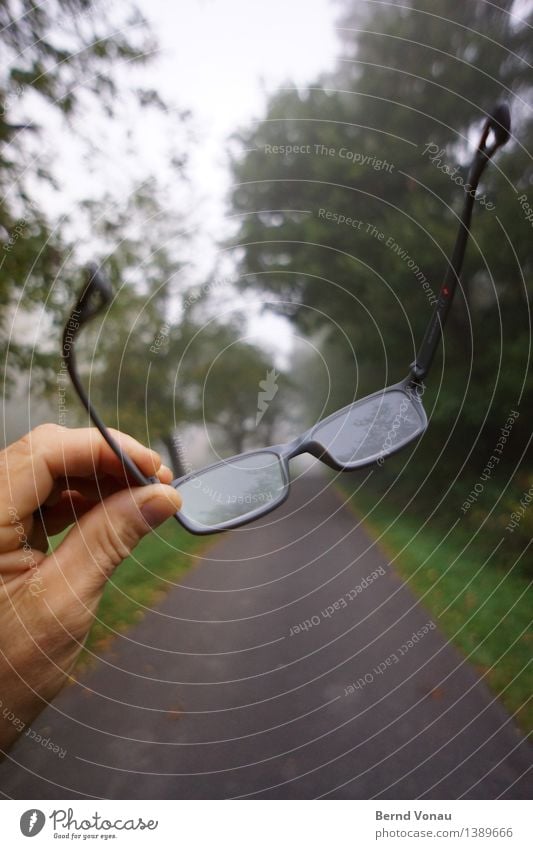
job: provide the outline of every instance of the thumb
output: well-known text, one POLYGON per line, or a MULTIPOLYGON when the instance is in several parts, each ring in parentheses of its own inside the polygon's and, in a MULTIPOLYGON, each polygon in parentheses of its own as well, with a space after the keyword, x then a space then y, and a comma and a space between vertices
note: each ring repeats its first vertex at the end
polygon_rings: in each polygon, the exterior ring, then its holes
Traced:
POLYGON ((83 516, 72 529, 52 556, 72 588, 89 587, 100 590, 116 568, 132 551, 141 539, 151 530, 173 515, 181 506, 181 496, 171 486, 155 484, 121 491, 107 498, 83 516))

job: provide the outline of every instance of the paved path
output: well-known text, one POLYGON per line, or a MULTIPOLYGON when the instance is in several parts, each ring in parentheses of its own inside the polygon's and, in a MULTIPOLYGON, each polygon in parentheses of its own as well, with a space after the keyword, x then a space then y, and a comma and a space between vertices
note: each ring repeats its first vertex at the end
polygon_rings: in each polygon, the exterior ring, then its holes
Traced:
POLYGON ((431 617, 401 582, 325 478, 308 473, 296 483, 287 505, 260 523, 220 537, 208 554, 137 627, 115 642, 94 671, 66 690, 33 726, 67 752, 63 759, 24 738, 0 769, 0 787, 7 796, 18 798, 316 798, 528 798, 527 773, 532 753, 506 713, 462 657, 431 624, 431 617), (316 624, 298 631, 294 627, 308 620, 316 624), (423 635, 407 643, 417 630, 423 635))

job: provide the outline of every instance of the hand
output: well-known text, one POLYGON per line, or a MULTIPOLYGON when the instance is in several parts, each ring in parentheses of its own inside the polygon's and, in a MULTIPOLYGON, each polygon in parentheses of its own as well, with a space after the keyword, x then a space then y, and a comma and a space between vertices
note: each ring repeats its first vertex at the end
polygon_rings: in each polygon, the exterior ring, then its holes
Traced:
POLYGON ((63 686, 86 638, 107 580, 145 534, 176 512, 182 504, 179 494, 168 485, 172 477, 170 470, 162 465, 158 455, 124 434, 113 431, 115 438, 147 477, 156 474, 161 483, 142 487, 130 487, 119 459, 96 429, 71 429, 49 424, 40 426, 0 453, 0 756, 63 686), (53 553, 47 555, 48 536, 56 534, 74 522, 74 526, 53 553))

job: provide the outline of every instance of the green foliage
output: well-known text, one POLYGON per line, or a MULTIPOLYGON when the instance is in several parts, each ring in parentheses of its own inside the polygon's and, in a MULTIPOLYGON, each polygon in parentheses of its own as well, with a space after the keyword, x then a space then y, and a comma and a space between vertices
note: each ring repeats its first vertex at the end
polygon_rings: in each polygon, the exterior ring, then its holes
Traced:
POLYGON ((249 447, 262 447, 273 443, 276 424, 285 414, 290 384, 286 375, 280 376, 274 368, 271 358, 258 348, 243 340, 236 329, 213 323, 209 330, 207 340, 202 330, 199 337, 199 346, 202 352, 191 377, 191 382, 201 393, 198 398, 195 417, 221 429, 225 438, 224 448, 234 454, 240 453, 249 447), (266 380, 269 372, 275 394, 268 404, 259 423, 257 419, 258 397, 262 382, 266 380))
MULTIPOLYGON (((78 360, 94 404, 108 425, 130 433, 146 444, 164 442, 179 473, 172 437, 175 431, 195 422, 205 427, 209 441, 217 451, 240 453, 249 441, 260 445, 273 442, 273 428, 283 409, 283 398, 289 388, 288 380, 283 379, 279 397, 266 411, 258 425, 256 419, 259 385, 273 367, 270 356, 244 339, 241 317, 234 313, 231 321, 209 316, 209 290, 202 299, 196 290, 184 288, 183 280, 183 240, 174 238, 181 223, 169 206, 169 197, 155 181, 148 181, 137 190, 121 210, 113 209, 111 217, 101 213, 109 208, 109 198, 86 202, 87 225, 101 245, 115 297, 107 312, 80 336, 78 360)), ((79 408, 71 393, 72 404, 79 408)))
POLYGON ((260 349, 241 340, 238 326, 224 325, 215 320, 205 324, 190 317, 182 318, 176 323, 169 323, 155 302, 128 290, 125 294, 128 305, 114 310, 108 318, 114 331, 106 340, 105 326, 96 340, 100 365, 92 376, 93 399, 108 424, 132 434, 148 445, 161 440, 172 453, 172 434, 195 421, 203 427, 212 446, 219 452, 241 453, 251 437, 259 445, 271 442, 273 428, 282 409, 282 404, 273 405, 260 425, 256 427, 256 410, 259 384, 272 367, 270 360, 260 349))
MULTIPOLYGON (((55 187, 53 169, 42 158, 41 129, 33 116, 48 114, 62 118, 65 134, 73 139, 91 133, 90 119, 84 127, 83 118, 101 110, 111 117, 125 87, 121 84, 119 63, 143 63, 153 54, 155 43, 145 20, 131 2, 105 3, 100 0, 57 0, 38 4, 30 0, 0 0, 0 27, 2 31, 2 69, 0 73, 0 302, 0 337, 4 343, 9 335, 8 379, 31 363, 35 375, 50 376, 50 357, 44 346, 35 351, 19 336, 11 337, 10 320, 16 310, 31 319, 32 310, 44 303, 52 320, 61 313, 75 280, 65 258, 72 250, 62 225, 53 222, 42 205, 41 183, 55 187), (61 286, 54 285, 60 277, 61 286)), ((138 91, 136 96, 141 106, 164 105, 148 93, 138 91)))
POLYGON ((90 386, 93 402, 109 425, 124 430, 148 444, 168 434, 175 416, 182 417, 183 408, 173 409, 173 360, 170 342, 169 307, 178 285, 184 261, 170 230, 180 226, 175 211, 171 214, 166 194, 154 180, 148 180, 135 190, 121 208, 108 196, 86 202, 83 206, 86 217, 86 226, 98 241, 104 261, 104 273, 109 277, 115 297, 104 315, 79 336, 79 360, 86 384, 90 386))

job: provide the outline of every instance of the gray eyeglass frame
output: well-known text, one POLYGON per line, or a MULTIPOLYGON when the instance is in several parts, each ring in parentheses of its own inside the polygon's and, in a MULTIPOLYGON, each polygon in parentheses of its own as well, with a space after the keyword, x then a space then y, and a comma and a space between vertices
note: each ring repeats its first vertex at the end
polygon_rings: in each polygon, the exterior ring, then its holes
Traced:
MULTIPOLYGON (((454 248, 435 307, 409 375, 398 383, 358 400, 333 413, 288 443, 245 452, 174 480, 171 485, 176 488, 190 480, 243 458, 270 453, 278 457, 283 476, 283 488, 279 497, 269 504, 263 504, 242 516, 211 526, 204 526, 193 522, 180 511, 174 516, 192 534, 204 535, 243 526, 279 507, 288 497, 290 486, 289 460, 307 452, 337 471, 350 471, 375 464, 383 457, 392 455, 420 437, 429 425, 420 397, 421 390, 438 346, 457 286, 470 230, 472 212, 479 180, 486 166, 498 148, 504 145, 510 137, 511 123, 509 107, 504 103, 499 103, 485 121, 480 140, 469 171, 468 180, 469 190, 466 194, 454 248), (314 437, 318 428, 372 399, 393 391, 404 392, 420 417, 420 428, 387 449, 350 463, 340 464, 314 437), (487 144, 491 131, 494 137, 491 144, 487 144)), ((98 266, 92 264, 87 271, 87 280, 66 323, 63 337, 62 354, 74 387, 94 424, 119 458, 127 475, 141 486, 159 482, 156 477, 146 477, 131 458, 124 452, 108 430, 89 400, 78 374, 74 349, 74 337, 82 326, 101 312, 112 299, 111 287, 98 266)))
POLYGON ((212 526, 205 526, 192 520, 180 510, 176 515, 177 520, 190 532, 197 535, 206 535, 243 526, 276 509, 284 503, 289 495, 291 483, 289 461, 304 454, 309 454, 337 471, 352 471, 378 463, 380 459, 391 456, 421 437, 428 425, 428 419, 421 401, 421 389, 423 385, 416 379, 410 375, 399 382, 355 401, 321 420, 297 437, 289 442, 248 451, 216 462, 198 471, 189 473, 172 481, 172 486, 177 489, 184 484, 231 464, 241 459, 270 453, 278 459, 283 479, 283 488, 278 497, 267 504, 262 504, 248 513, 212 526), (352 462, 342 463, 335 459, 325 446, 315 438, 317 430, 374 399, 382 398, 391 392, 402 392, 418 415, 420 420, 418 428, 407 437, 398 439, 392 447, 378 451, 352 462))

